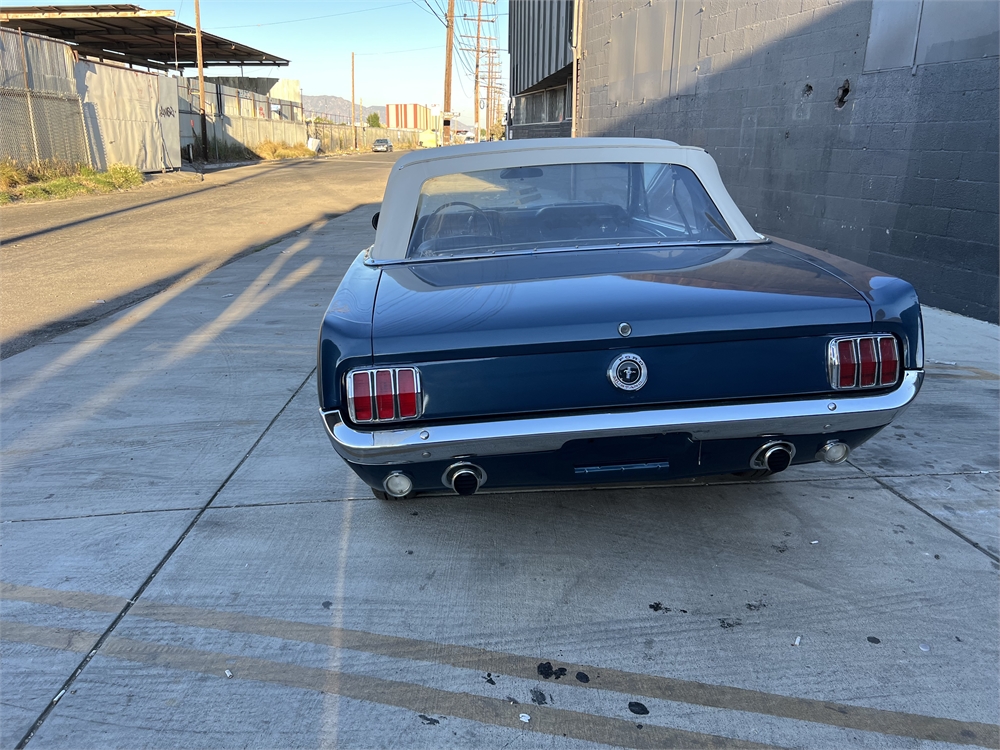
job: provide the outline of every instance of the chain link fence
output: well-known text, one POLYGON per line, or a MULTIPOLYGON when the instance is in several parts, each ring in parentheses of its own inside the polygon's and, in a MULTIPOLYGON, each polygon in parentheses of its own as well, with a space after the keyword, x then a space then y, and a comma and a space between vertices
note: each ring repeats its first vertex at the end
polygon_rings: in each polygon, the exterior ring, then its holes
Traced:
POLYGON ((73 54, 68 45, 33 35, 0 28, 0 159, 10 159, 20 164, 57 161, 73 164, 91 164, 81 100, 77 93, 73 71, 73 54))
MULTIPOLYGON (((354 149, 354 129, 349 123, 327 122, 316 122, 309 119, 306 123, 308 137, 318 139, 322 150, 328 152, 349 151, 354 149)), ((359 150, 370 150, 376 139, 386 138, 398 149, 412 149, 418 147, 420 131, 412 130, 357 126, 357 142, 359 150)))

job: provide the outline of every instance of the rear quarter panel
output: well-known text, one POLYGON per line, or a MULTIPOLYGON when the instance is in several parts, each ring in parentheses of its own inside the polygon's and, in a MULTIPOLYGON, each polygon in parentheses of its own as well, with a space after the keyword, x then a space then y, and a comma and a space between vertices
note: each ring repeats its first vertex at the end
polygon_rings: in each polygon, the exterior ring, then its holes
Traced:
POLYGON ((340 407, 340 389, 338 384, 342 375, 352 368, 372 365, 372 324, 375 299, 381 273, 379 269, 368 266, 364 263, 368 250, 357 256, 342 280, 324 316, 319 337, 317 356, 317 383, 320 406, 324 411, 340 407))
POLYGON ((802 258, 851 285, 870 305, 874 332, 888 332, 898 335, 904 343, 904 364, 907 369, 919 369, 923 367, 923 333, 919 302, 915 289, 906 281, 839 256, 785 240, 774 239, 773 247, 796 257, 802 258))

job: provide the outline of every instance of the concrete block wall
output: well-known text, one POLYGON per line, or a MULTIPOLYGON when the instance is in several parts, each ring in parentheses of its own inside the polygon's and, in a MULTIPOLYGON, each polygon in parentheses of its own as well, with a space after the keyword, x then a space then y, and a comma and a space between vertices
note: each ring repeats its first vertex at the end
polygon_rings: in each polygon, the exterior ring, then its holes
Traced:
POLYGON ((994 322, 998 321, 998 177, 999 173, 998 57, 875 72, 863 72, 872 6, 867 0, 706 0, 701 4, 698 73, 695 85, 677 96, 653 101, 609 101, 608 84, 611 18, 647 6, 650 0, 590 0, 584 7, 584 54, 581 79, 582 114, 578 128, 581 135, 629 135, 664 138, 705 148, 714 157, 735 200, 758 231, 821 248, 904 278, 915 285, 924 303, 994 322))

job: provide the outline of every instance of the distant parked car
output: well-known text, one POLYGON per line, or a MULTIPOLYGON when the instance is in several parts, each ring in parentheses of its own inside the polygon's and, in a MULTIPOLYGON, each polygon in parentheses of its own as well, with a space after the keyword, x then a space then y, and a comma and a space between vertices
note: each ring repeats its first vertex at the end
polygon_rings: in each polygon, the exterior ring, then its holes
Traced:
POLYGON ((507 141, 408 154, 398 160, 388 180, 374 244, 357 257, 340 284, 322 323, 318 354, 319 407, 332 445, 349 466, 383 499, 444 490, 466 496, 480 490, 654 483, 703 475, 738 473, 757 479, 808 462, 840 463, 898 416, 915 399, 924 377, 922 321, 917 297, 911 284, 836 256, 780 243, 755 232, 723 186, 716 163, 704 150, 647 139, 581 138, 507 141))
POLYGON ((374 141, 372 148, 372 152, 393 152, 393 146, 390 140, 385 138, 379 138, 374 141))

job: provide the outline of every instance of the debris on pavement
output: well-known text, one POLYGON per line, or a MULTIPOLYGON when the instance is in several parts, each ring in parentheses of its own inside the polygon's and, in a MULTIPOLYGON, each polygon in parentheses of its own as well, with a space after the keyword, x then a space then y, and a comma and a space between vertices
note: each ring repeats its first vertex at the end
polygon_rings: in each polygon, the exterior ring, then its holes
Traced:
POLYGON ((628 703, 628 707, 629 711, 637 715, 649 715, 649 709, 642 703, 633 701, 628 703))
POLYGON ((927 644, 922 643, 919 645, 919 649, 923 652, 929 652, 931 647, 927 644))
POLYGON ((522 722, 527 723, 530 721, 530 715, 523 713, 519 715, 519 717, 522 722))
POLYGON ((792 644, 794 646, 800 646, 801 642, 801 636, 797 636, 792 644))
POLYGON ((233 679, 233 673, 228 669, 226 669, 225 672, 226 677, 231 679, 232 677, 233 679))
POLYGON ((543 662, 538 665, 537 670, 538 674, 545 679, 548 679, 553 677, 557 680, 566 675, 568 671, 563 667, 553 668, 551 662, 543 662))
POLYGON ((869 643, 877 645, 881 643, 880 639, 876 637, 872 636, 867 636, 867 640, 869 643))

